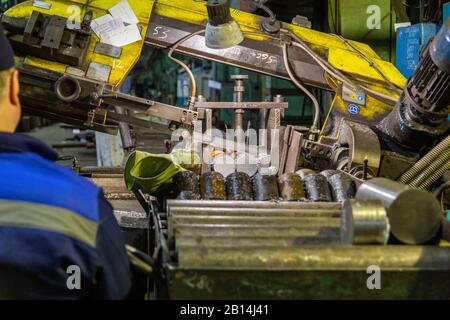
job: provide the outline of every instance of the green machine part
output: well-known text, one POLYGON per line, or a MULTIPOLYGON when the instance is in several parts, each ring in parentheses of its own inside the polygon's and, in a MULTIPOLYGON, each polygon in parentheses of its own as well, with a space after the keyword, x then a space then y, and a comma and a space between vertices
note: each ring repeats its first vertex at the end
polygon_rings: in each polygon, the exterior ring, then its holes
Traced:
POLYGON ((384 60, 395 62, 395 24, 397 20, 395 9, 401 10, 393 7, 398 5, 398 1, 392 0, 362 0, 356 1, 334 0, 328 0, 328 10, 330 31, 349 39, 369 44, 384 60))

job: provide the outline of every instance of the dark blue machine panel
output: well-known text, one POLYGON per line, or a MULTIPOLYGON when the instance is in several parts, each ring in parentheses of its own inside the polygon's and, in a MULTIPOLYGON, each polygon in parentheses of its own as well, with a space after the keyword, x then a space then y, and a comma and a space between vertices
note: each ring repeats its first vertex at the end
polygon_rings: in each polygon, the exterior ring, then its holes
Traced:
POLYGON ((423 24, 418 24, 407 27, 399 28, 397 31, 397 40, 396 65, 402 74, 407 78, 411 77, 415 71, 420 61, 420 53, 423 47, 428 44, 429 40, 436 35, 439 30, 439 25, 431 23, 421 23, 423 24))

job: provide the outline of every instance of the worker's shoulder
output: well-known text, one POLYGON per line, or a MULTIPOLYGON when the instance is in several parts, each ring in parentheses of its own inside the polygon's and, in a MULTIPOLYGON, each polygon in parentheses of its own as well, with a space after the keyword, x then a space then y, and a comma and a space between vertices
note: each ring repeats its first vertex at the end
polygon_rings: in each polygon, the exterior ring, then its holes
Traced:
POLYGON ((56 207, 69 210, 90 220, 96 222, 99 220, 99 201, 103 201, 102 190, 86 179, 79 176, 69 169, 54 163, 32 153, 24 152, 26 153, 0 153, 0 199, 14 201, 19 201, 28 202, 56 207))

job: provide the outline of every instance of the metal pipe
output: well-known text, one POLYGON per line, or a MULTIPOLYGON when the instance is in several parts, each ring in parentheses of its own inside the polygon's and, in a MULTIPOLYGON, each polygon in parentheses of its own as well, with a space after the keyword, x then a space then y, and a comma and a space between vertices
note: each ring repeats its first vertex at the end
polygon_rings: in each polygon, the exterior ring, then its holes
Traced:
POLYGON ((187 73, 190 79, 191 83, 191 99, 196 97, 197 95, 197 86, 195 78, 190 68, 183 62, 173 57, 173 54, 177 47, 186 41, 192 38, 197 35, 203 34, 206 30, 199 30, 199 31, 192 33, 181 39, 171 47, 169 51, 168 56, 171 60, 175 62, 184 69, 187 73))
MULTIPOLYGON (((243 121, 244 123, 244 119, 245 109, 236 109, 235 111, 234 126, 236 138, 237 143, 243 145, 245 141, 244 126, 243 121)), ((245 91, 244 80, 248 79, 248 75, 231 75, 231 79, 235 81, 234 94, 233 98, 234 102, 244 102, 244 93, 245 91)))
POLYGON ((450 134, 440 143, 435 147, 426 155, 421 159, 412 167, 401 176, 398 180, 399 183, 407 184, 411 181, 433 162, 443 154, 450 153, 450 134))
POLYGON ((269 17, 271 24, 275 23, 277 19, 275 14, 270 8, 263 4, 268 1, 266 0, 250 0, 254 6, 266 12, 269 16, 269 17))
POLYGON ((313 103, 314 109, 314 118, 313 123, 311 127, 311 132, 315 134, 319 127, 320 115, 320 106, 318 101, 316 97, 305 87, 298 81, 292 70, 291 66, 290 65, 288 53, 288 47, 287 43, 283 43, 283 58, 285 67, 292 81, 296 86, 310 98, 313 103))

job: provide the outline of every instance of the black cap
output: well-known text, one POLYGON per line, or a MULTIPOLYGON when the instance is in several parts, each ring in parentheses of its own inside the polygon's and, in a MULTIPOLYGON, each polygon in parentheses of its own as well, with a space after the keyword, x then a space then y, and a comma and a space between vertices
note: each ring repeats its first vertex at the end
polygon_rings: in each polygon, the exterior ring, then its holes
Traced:
POLYGON ((14 67, 15 63, 14 58, 14 53, 8 39, 7 38, 5 34, 5 32, 1 23, 0 24, 0 71, 3 71, 8 70, 14 67))
POLYGON ((232 19, 230 11, 229 0, 208 0, 207 5, 208 14, 209 20, 210 25, 215 26, 216 26, 228 23, 228 22, 232 21, 232 19))

